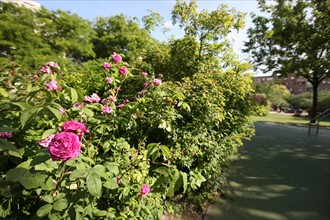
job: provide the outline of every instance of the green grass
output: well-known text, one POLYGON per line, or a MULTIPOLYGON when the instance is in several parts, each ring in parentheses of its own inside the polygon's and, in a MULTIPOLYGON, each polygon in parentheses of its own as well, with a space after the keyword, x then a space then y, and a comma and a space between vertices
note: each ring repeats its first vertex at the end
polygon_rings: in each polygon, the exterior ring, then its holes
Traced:
MULTIPOLYGON (((287 114, 270 113, 269 115, 265 116, 254 116, 253 119, 254 121, 258 121, 273 122, 286 123, 303 124, 308 125, 310 120, 308 116, 301 116, 299 117, 287 114)), ((330 126, 330 119, 325 119, 320 122, 320 126, 330 126)))

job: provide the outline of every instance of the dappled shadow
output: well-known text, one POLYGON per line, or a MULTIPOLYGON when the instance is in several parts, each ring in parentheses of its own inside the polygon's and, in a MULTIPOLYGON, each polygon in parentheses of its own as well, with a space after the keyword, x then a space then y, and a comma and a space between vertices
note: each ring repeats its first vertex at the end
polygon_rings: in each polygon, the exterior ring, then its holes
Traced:
POLYGON ((210 207, 205 218, 209 220, 216 219, 232 220, 236 219, 241 220, 275 219, 286 220, 330 220, 330 130, 321 129, 319 135, 308 135, 305 127, 300 127, 267 123, 256 123, 256 135, 251 141, 246 142, 234 161, 228 174, 228 185, 230 200, 224 200, 217 204, 210 207))

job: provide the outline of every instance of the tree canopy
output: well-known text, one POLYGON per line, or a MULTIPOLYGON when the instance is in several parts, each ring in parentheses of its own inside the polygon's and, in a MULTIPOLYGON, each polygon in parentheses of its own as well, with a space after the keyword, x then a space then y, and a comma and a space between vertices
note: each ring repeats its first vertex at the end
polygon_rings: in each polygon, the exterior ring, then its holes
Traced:
POLYGON ((329 38, 330 34, 330 2, 321 0, 277 0, 269 4, 264 0, 259 0, 259 7, 261 11, 270 14, 267 16, 261 16, 253 15, 253 23, 256 25, 248 31, 249 40, 245 43, 246 47, 245 51, 250 53, 256 68, 265 72, 270 72, 282 76, 293 75, 305 77, 313 86, 313 101, 312 116, 315 116, 317 111, 317 96, 319 83, 326 77, 330 77, 330 42, 329 38))

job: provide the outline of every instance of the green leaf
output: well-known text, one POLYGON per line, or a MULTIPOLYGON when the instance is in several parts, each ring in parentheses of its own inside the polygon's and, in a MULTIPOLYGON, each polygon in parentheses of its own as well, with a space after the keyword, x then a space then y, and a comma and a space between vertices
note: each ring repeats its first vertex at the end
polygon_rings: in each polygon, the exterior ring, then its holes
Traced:
POLYGON ((77 102, 78 98, 78 96, 77 92, 74 88, 70 88, 71 96, 71 100, 73 104, 77 102))
POLYGON ((108 212, 104 210, 99 210, 101 211, 97 211, 95 214, 95 216, 99 217, 106 216, 108 212))
POLYGON ((117 183, 117 178, 111 178, 113 179, 109 179, 102 185, 105 187, 109 189, 115 189, 119 187, 117 183))
POLYGON ((47 196, 43 196, 42 199, 44 201, 48 203, 53 203, 53 196, 49 195, 45 195, 47 196))
POLYGON ((43 217, 47 215, 52 209, 52 205, 51 204, 47 204, 43 206, 38 209, 37 214, 38 217, 43 217))
POLYGON ((46 130, 42 135, 42 138, 40 139, 44 139, 51 135, 56 133, 57 131, 57 129, 48 129, 50 130, 46 130))
POLYGON ((97 164, 99 165, 95 165, 92 169, 92 173, 93 172, 97 174, 102 177, 106 178, 107 177, 106 173, 106 169, 103 165, 97 164))
POLYGON ((1 139, 0 137, 0 151, 5 150, 15 151, 17 152, 18 150, 15 145, 14 145, 10 142, 4 139, 1 139))
POLYGON ((53 209, 58 210, 56 211, 61 211, 67 208, 68 204, 67 199, 63 198, 64 199, 61 199, 57 201, 53 204, 53 209))
POLYGON ((183 187, 184 191, 183 192, 185 193, 187 189, 188 183, 188 177, 187 173, 183 172, 180 172, 180 173, 182 177, 183 183, 183 187))
POLYGON ((87 188, 90 194, 95 197, 101 197, 102 193, 102 183, 101 179, 99 175, 91 171, 87 177, 87 188))
POLYGON ((62 119, 62 115, 60 111, 59 110, 59 109, 54 108, 50 106, 47 106, 47 107, 54 115, 59 121, 62 119))
POLYGON ((83 107, 82 110, 85 114, 91 117, 93 117, 94 113, 93 111, 86 107, 83 107))
POLYGON ((154 189, 155 189, 162 184, 165 183, 166 180, 164 176, 162 176, 158 178, 154 183, 151 188, 154 189))
POLYGON ((168 158, 172 157, 171 156, 171 155, 170 151, 168 147, 164 145, 161 145, 159 146, 163 154, 168 158))
POLYGON ((24 111, 30 107, 28 104, 29 103, 23 102, 11 102, 11 104, 15 105, 21 108, 22 111, 24 111))
POLYGON ((79 178, 83 177, 87 174, 87 170, 86 170, 76 169, 78 170, 74 170, 70 175, 70 180, 75 180, 79 178))
POLYGON ((0 133, 5 132, 16 132, 17 130, 13 128, 9 127, 0 127, 0 133))
POLYGON ((22 128, 24 128, 24 127, 32 117, 38 113, 38 112, 43 108, 39 106, 35 106, 25 110, 21 115, 20 120, 22 128))
POLYGON ((116 176, 119 174, 118 164, 114 162, 108 162, 110 163, 106 163, 106 166, 109 171, 110 172, 116 176))

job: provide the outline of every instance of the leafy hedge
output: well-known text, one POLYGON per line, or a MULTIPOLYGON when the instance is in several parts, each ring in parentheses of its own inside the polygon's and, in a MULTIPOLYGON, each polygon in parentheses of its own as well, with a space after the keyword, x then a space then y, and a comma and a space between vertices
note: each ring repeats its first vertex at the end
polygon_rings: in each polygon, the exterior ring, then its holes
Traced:
POLYGON ((253 131, 249 118, 255 108, 251 98, 253 91, 250 78, 231 71, 215 71, 211 73, 196 73, 193 77, 184 79, 183 83, 164 82, 115 58, 115 54, 107 61, 92 63, 94 72, 88 76, 78 72, 73 74, 63 73, 56 63, 50 61, 39 71, 25 75, 10 69, 1 72, 0 89, 0 160, 1 164, 0 195, 0 216, 4 218, 23 219, 29 218, 70 219, 96 218, 117 219, 161 219, 164 213, 173 211, 174 206, 169 198, 182 198, 201 204, 221 188, 219 177, 225 167, 244 139, 249 138, 253 131), (88 86, 95 79, 96 84, 95 91, 88 90, 88 86), (73 78, 78 79, 75 86, 73 78), (85 77, 80 82, 79 77, 85 77))

